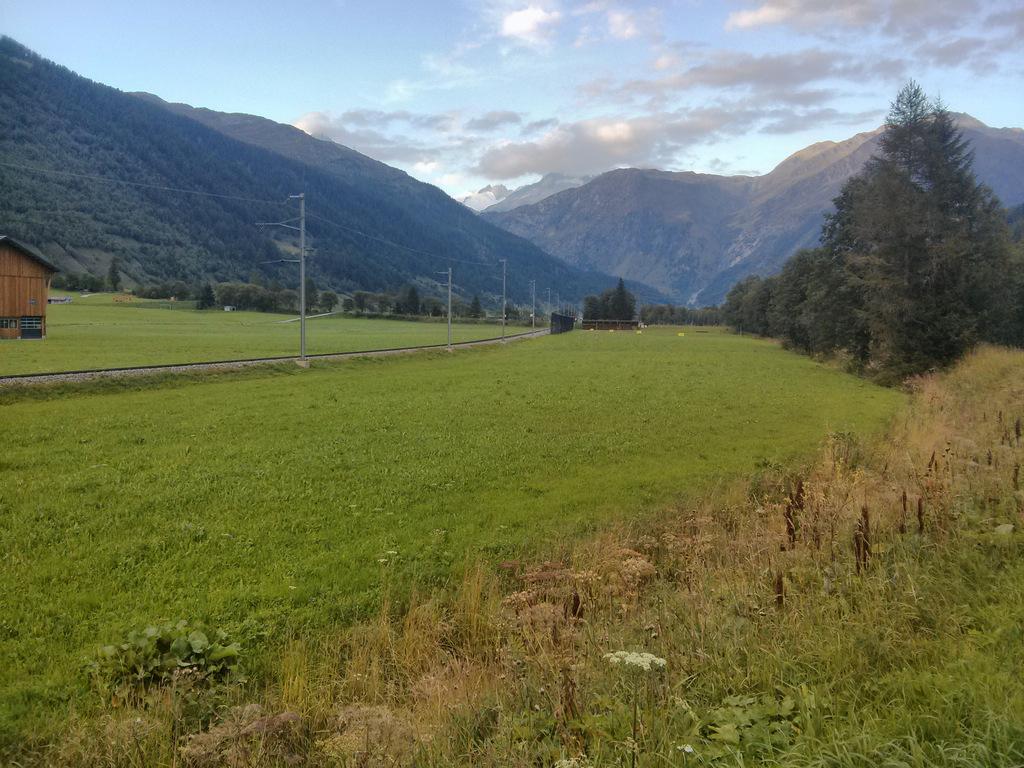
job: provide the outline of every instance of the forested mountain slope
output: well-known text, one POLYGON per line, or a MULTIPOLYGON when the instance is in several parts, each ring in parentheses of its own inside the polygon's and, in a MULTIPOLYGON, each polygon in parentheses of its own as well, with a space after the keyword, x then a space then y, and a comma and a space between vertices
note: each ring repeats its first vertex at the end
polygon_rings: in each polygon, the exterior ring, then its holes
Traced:
POLYGON ((608 287, 611 278, 571 267, 526 241, 485 222, 437 189, 347 148, 310 138, 296 129, 257 118, 200 111, 204 121, 174 113, 165 106, 90 81, 40 57, 9 38, 1 38, 0 51, 0 230, 37 246, 63 269, 103 274, 112 258, 118 257, 129 283, 161 279, 204 280, 245 279, 255 272, 289 281, 296 279, 292 266, 264 265, 295 248, 287 230, 257 228, 254 222, 292 219, 297 213, 296 202, 286 203, 288 195, 306 190, 312 274, 321 285, 341 289, 393 290, 404 283, 438 280, 436 273, 453 263, 459 292, 493 295, 501 291, 499 259, 508 259, 510 297, 526 300, 531 278, 571 299, 608 287), (183 194, 167 188, 201 191, 206 194, 183 194))

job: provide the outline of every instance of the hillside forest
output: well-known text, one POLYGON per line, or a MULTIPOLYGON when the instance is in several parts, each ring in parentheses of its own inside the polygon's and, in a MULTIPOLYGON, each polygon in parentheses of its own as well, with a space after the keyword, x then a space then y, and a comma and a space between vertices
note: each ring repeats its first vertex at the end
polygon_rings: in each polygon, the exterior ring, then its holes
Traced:
POLYGON ((855 369, 891 381, 951 364, 976 343, 984 341, 1020 346, 1024 339, 1024 254, 1020 245, 1021 215, 1010 216, 1019 241, 1015 245, 1004 209, 989 188, 979 183, 972 170, 972 153, 950 113, 940 101, 930 100, 919 84, 910 81, 891 105, 880 149, 861 172, 846 182, 823 226, 820 247, 796 252, 775 277, 746 277, 731 289, 722 310, 726 322, 741 331, 782 339, 788 347, 813 355, 842 357, 855 369))

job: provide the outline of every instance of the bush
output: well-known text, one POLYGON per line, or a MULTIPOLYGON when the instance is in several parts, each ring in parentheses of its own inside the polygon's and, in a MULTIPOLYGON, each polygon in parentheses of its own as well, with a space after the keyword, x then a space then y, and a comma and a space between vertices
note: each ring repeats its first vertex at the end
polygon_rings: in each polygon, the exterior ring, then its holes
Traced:
POLYGON ((119 688, 140 688, 167 683, 182 673, 186 673, 203 682, 210 683, 224 681, 239 674, 240 645, 236 643, 230 643, 225 633, 208 629, 200 625, 192 625, 183 620, 159 626, 150 626, 143 630, 130 632, 123 643, 101 647, 95 660, 89 664, 89 670, 97 685, 119 688))

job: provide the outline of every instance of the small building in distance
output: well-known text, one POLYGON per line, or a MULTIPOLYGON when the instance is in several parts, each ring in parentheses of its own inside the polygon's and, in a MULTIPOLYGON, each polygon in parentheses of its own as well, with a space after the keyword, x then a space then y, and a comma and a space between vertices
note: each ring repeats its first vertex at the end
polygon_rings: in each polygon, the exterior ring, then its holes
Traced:
POLYGON ((0 235, 0 339, 44 339, 46 334, 46 310, 51 279, 58 270, 32 248, 8 236, 0 235))
POLYGON ((581 326, 583 330, 634 330, 638 329, 640 324, 638 320, 618 320, 596 319, 583 319, 581 326))

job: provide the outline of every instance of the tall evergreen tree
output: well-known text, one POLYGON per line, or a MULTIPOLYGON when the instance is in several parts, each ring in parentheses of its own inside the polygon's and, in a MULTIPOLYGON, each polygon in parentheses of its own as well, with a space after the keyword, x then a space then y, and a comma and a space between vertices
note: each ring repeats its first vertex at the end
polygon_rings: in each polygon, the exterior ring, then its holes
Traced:
POLYGON ((846 300, 831 310, 844 315, 853 336, 831 340, 893 379, 950 363, 978 339, 992 335, 1002 325, 1006 301, 1000 276, 1009 268, 1005 229, 992 193, 977 182, 971 170, 971 152, 948 111, 940 103, 931 104, 919 86, 912 82, 901 90, 890 110, 879 156, 871 160, 863 173, 848 181, 836 202, 836 211, 826 225, 823 240, 825 256, 841 267, 846 300))
POLYGON ((216 304, 216 299, 213 287, 210 283, 205 283, 199 293, 197 300, 197 309, 208 309, 214 307, 216 304))
POLYGON ((626 321, 634 319, 636 303, 635 298, 625 287, 623 279, 619 278, 618 282, 609 303, 609 312, 611 319, 626 321))
POLYGON ((400 314, 416 315, 420 313, 421 303, 418 291, 414 285, 408 285, 402 291, 396 304, 396 311, 400 314))
POLYGON ((635 319, 636 315, 636 297, 625 288, 624 281, 620 278, 616 287, 606 291, 599 295, 592 295, 584 297, 584 317, 588 319, 597 319, 627 321, 635 319))
POLYGON ((315 281, 311 277, 307 276, 305 279, 305 299, 307 312, 318 306, 319 302, 319 296, 315 281))
POLYGON ((115 292, 119 291, 121 287, 120 262, 118 258, 114 257, 111 261, 108 269, 107 278, 107 286, 110 291, 115 292))
POLYGON ((469 310, 469 316, 473 318, 478 318, 482 317, 483 313, 479 296, 474 295, 469 310))

